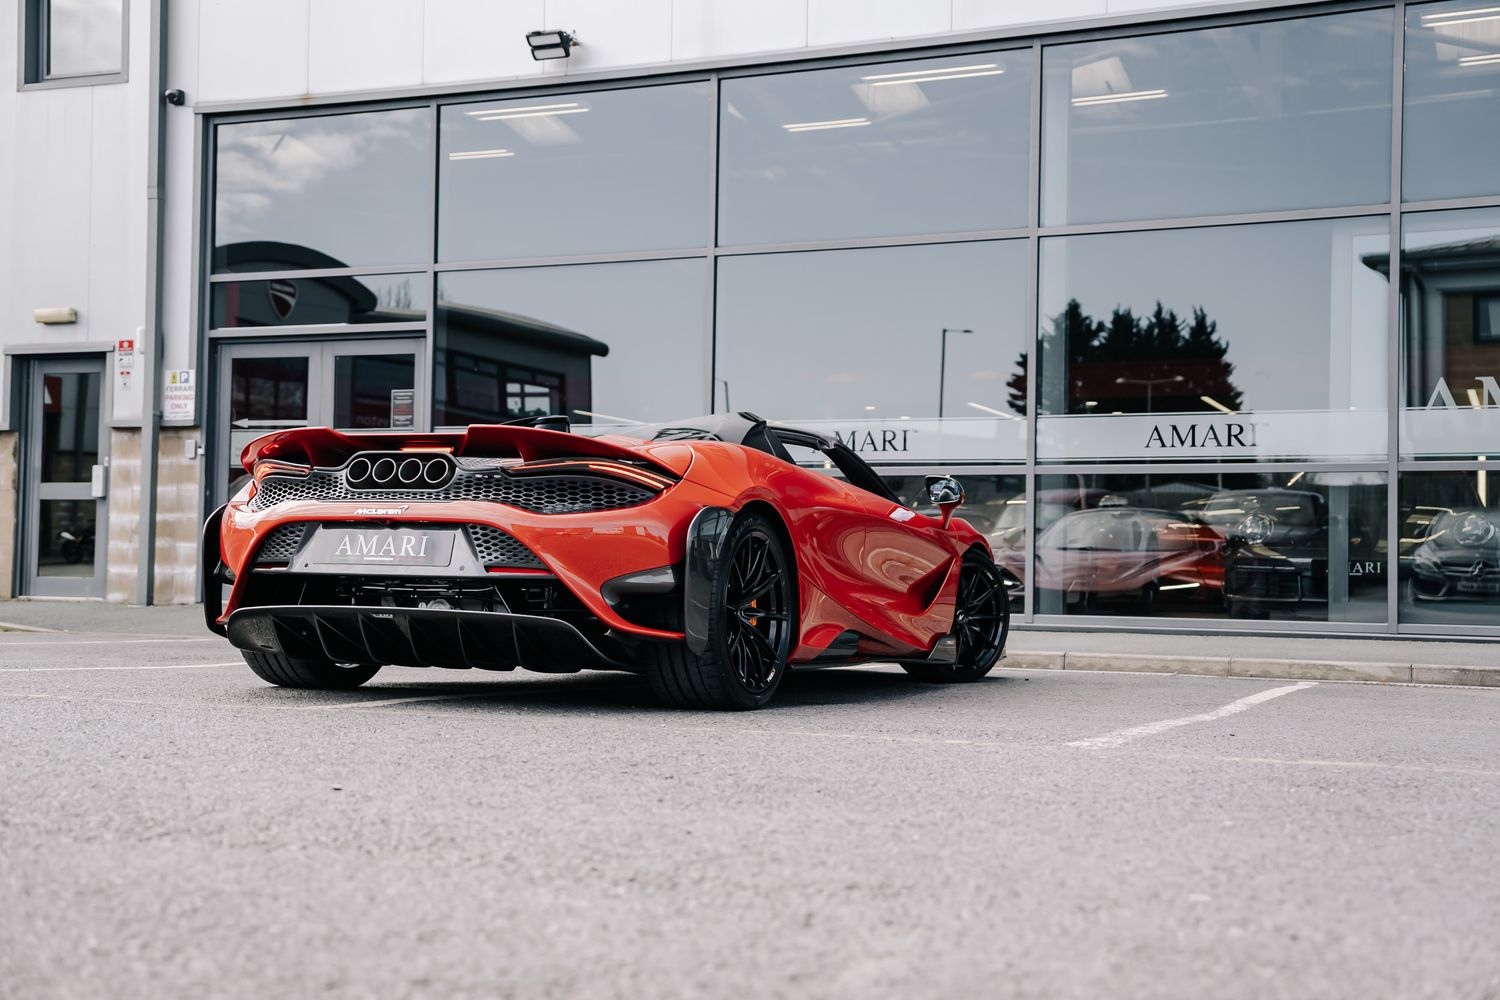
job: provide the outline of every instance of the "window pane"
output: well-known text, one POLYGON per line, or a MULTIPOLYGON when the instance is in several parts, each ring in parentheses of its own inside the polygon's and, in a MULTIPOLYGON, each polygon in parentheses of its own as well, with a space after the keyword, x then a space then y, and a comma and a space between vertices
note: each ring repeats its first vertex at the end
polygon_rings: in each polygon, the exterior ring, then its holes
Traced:
POLYGON ((221 125, 217 131, 214 271, 257 270, 425 263, 428 258, 431 146, 430 112, 420 108, 384 112, 310 117, 221 125))
POLYGON ((1403 218, 1402 296, 1403 308, 1403 385, 1401 445, 1402 456, 1481 459, 1500 455, 1500 312, 1500 209, 1409 215, 1403 218))
POLYGON ((414 424, 415 356, 409 352, 384 355, 341 355, 334 359, 334 427, 364 429, 413 428, 414 424))
POLYGON ((100 413, 100 376, 98 372, 45 374, 43 378, 43 403, 40 456, 41 482, 89 482, 94 464, 98 464, 100 413))
POLYGON ((1494 165, 1500 161, 1500 9, 1466 0, 1456 2, 1414 5, 1407 8, 1405 49, 1406 69, 1403 93, 1403 197, 1416 200, 1500 194, 1500 176, 1494 165))
POLYGON ((1400 570, 1402 581, 1399 616, 1404 624, 1500 625, 1500 488, 1500 484, 1485 469, 1469 472, 1403 472, 1399 480, 1401 531, 1400 570))
POLYGON ((1038 613, 1327 621, 1379 623, 1387 618, 1386 479, 1377 473, 1214 473, 1190 476, 1056 475, 1039 477, 1037 495, 1036 609, 1038 613))
POLYGON ((1026 225, 1031 65, 1030 51, 1011 51, 724 80, 720 118, 720 243, 730 245, 1006 228, 1026 225))
POLYGON ((442 110, 439 252, 442 260, 482 260, 706 246, 711 105, 709 83, 693 83, 448 106, 442 110))
POLYGON ((1050 47, 1044 55, 1043 222, 1057 224, 1189 216, 1386 202, 1389 196, 1393 13, 1387 9, 1050 47))
POLYGON ((815 427, 837 435, 869 461, 1015 461, 1025 459, 1024 383, 1013 378, 1025 343, 1026 244, 1021 240, 720 257, 717 290, 715 410, 751 410, 765 417, 815 427))
POLYGON ((38 504, 37 575, 43 577, 94 577, 96 570, 96 549, 95 532, 98 503, 93 500, 39 500, 38 504))
POLYGON ((636 423, 700 414, 707 410, 705 313, 706 265, 699 259, 444 273, 440 278, 436 326, 435 425, 459 425, 562 412, 578 423, 636 423))
POLYGON ((47 77, 58 77, 119 73, 122 69, 123 19, 123 0, 45 0, 47 13, 47 77))
POLYGON ((1042 242, 1039 457, 1052 460, 1344 459, 1385 460, 1387 447, 1386 384, 1388 222, 1384 219, 1355 219, 1052 238, 1042 242))
POLYGON ((420 323, 426 320, 428 300, 428 278, 426 274, 387 274, 379 275, 294 278, 221 282, 212 285, 212 325, 215 329, 325 324, 420 323))

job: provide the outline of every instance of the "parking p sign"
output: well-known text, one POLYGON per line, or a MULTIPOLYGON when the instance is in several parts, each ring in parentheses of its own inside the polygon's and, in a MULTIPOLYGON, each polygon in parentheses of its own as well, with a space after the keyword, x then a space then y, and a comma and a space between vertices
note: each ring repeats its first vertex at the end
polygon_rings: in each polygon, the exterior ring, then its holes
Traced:
POLYGON ((195 390, 194 369, 172 370, 164 372, 162 395, 162 420, 167 421, 190 421, 194 418, 195 390))

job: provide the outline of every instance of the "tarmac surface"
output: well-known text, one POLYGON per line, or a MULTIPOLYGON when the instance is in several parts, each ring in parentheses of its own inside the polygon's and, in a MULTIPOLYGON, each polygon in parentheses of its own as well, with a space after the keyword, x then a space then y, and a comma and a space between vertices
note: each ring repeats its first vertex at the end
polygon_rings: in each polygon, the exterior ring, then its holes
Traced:
POLYGON ((1494 820, 1500 813, 1500 690, 1004 668, 978 684, 928 687, 886 667, 793 674, 770 709, 744 715, 660 710, 641 681, 617 674, 558 676, 388 668, 357 693, 278 690, 257 680, 223 641, 193 630, 189 610, 137 609, 162 636, 134 631, 0 634, 0 997, 512 996, 517 997, 1500 997, 1500 880, 1494 820))

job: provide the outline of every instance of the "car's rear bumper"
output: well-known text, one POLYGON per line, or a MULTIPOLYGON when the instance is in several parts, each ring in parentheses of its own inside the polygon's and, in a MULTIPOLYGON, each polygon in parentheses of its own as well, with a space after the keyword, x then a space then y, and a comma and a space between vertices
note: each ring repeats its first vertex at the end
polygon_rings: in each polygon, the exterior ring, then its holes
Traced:
POLYGON ((381 607, 288 605, 245 608, 231 613, 226 624, 228 639, 240 650, 298 657, 325 658, 335 661, 392 665, 510 670, 517 667, 546 672, 570 672, 582 669, 629 669, 621 650, 610 641, 590 639, 570 623, 556 618, 497 612, 381 607))
MULTIPOLYGON (((247 600, 246 587, 249 577, 263 573, 255 564, 256 551, 275 529, 290 522, 357 527, 402 526, 463 529, 465 525, 484 525, 506 533, 540 561, 539 571, 552 575, 606 627, 646 639, 683 639, 681 630, 648 626, 622 616, 602 593, 607 584, 619 578, 683 563, 689 524, 702 507, 721 505, 725 497, 685 481, 652 501, 625 509, 571 514, 539 514, 491 503, 464 501, 438 503, 412 498, 397 517, 371 515, 357 505, 314 501, 288 502, 259 513, 231 503, 223 513, 218 546, 212 544, 213 531, 205 533, 205 580, 221 559, 234 581, 228 600, 209 617, 209 628, 227 625, 229 614, 267 604, 287 604, 287 600, 247 600), (220 559, 212 558, 212 549, 218 547, 220 559)), ((380 567, 350 567, 345 576, 385 575, 380 567)), ((434 577, 449 575, 437 568, 422 573, 434 577)), ((300 566, 290 565, 284 571, 295 575, 300 566)))

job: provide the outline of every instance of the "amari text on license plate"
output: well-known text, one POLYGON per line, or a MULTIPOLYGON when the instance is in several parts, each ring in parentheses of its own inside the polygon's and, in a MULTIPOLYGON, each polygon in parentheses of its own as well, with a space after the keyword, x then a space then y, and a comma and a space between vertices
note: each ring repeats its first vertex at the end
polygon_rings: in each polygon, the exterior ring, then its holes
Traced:
POLYGON ((382 528, 347 528, 325 525, 320 527, 309 555, 314 562, 353 565, 448 566, 454 545, 454 533, 447 529, 382 528))

